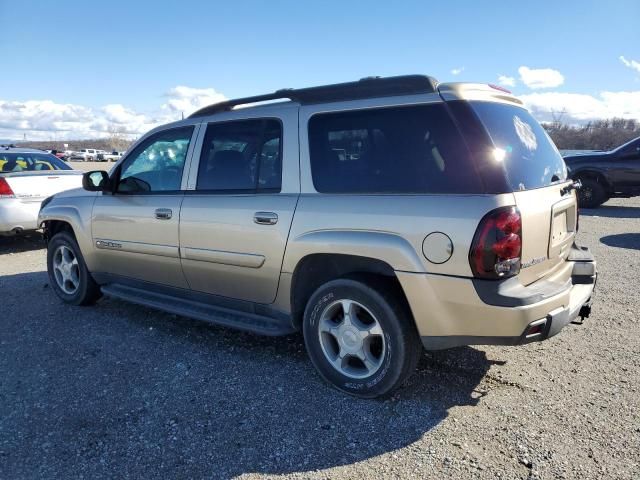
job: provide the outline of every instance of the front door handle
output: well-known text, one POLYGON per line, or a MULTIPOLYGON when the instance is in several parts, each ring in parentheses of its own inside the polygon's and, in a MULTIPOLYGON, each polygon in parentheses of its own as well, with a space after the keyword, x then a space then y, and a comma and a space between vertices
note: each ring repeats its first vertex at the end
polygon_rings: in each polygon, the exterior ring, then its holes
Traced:
POLYGON ((262 225, 273 225, 277 223, 278 219, 278 215, 273 212, 256 212, 254 215, 254 223, 262 225))
POLYGON ((172 218, 172 210, 167 208, 159 208, 155 210, 155 216, 158 220, 159 219, 167 220, 172 218))

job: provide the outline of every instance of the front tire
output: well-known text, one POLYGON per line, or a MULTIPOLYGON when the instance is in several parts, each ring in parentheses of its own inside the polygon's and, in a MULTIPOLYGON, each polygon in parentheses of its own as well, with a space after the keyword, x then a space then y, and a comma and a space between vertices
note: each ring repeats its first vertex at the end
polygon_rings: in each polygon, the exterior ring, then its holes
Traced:
POLYGON ((312 362, 323 379, 338 389, 351 395, 363 398, 373 398, 387 395, 404 383, 416 367, 421 351, 418 335, 407 306, 401 301, 394 288, 376 288, 359 281, 348 279, 339 279, 324 284, 311 296, 304 313, 303 330, 306 348, 312 362))
POLYGON ((605 189, 600 183, 593 179, 581 179, 582 186, 578 191, 578 203, 580 207, 587 208, 596 208, 598 207, 607 200, 607 195, 605 189))
POLYGON ((66 231, 55 234, 48 244, 47 257, 47 268, 51 286, 57 296, 66 303, 74 305, 91 305, 100 298, 101 294, 99 287, 94 280, 88 270, 79 247, 73 235, 66 231))

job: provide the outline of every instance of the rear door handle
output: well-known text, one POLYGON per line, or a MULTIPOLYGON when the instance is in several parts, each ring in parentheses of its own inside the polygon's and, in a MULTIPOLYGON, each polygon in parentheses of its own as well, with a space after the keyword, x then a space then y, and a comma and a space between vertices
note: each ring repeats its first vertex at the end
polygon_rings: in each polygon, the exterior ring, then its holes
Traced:
POLYGON ((278 215, 273 212, 256 212, 254 215, 254 223, 262 225, 273 225, 277 223, 278 219, 278 215))
POLYGON ((158 220, 159 219, 167 220, 172 218, 172 210, 167 208, 159 208, 155 210, 155 216, 158 220))

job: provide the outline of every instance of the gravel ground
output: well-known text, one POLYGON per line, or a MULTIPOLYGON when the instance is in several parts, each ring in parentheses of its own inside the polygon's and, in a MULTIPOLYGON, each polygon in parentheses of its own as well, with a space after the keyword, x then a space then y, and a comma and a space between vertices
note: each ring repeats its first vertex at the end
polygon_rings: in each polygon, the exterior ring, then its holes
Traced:
POLYGON ((347 397, 322 384, 305 355, 301 336, 264 338, 215 327, 106 298, 93 308, 63 306, 48 286, 44 251, 38 239, 0 239, 0 479, 39 478, 260 478, 281 476, 292 478, 640 478, 640 344, 638 287, 640 283, 640 199, 614 201, 581 217, 580 243, 590 246, 598 258, 600 275, 592 317, 582 326, 569 326, 550 341, 519 347, 469 347, 425 354, 409 384, 387 401, 363 401, 347 397))
POLYGON ((76 170, 88 171, 97 170, 104 170, 109 171, 115 164, 115 162, 90 162, 74 161, 70 161, 66 163, 72 168, 76 170))

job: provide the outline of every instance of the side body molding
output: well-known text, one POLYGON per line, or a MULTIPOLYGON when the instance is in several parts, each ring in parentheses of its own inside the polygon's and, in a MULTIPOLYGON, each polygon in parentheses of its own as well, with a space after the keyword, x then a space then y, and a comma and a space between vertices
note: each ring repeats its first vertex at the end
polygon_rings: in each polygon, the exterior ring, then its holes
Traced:
POLYGON ((396 234, 380 231, 340 230, 331 229, 308 232, 290 239, 288 243, 282 270, 286 273, 293 273, 300 260, 311 254, 340 254, 374 258, 386 262, 396 271, 415 272, 426 272, 423 263, 415 250, 408 241, 396 234))

